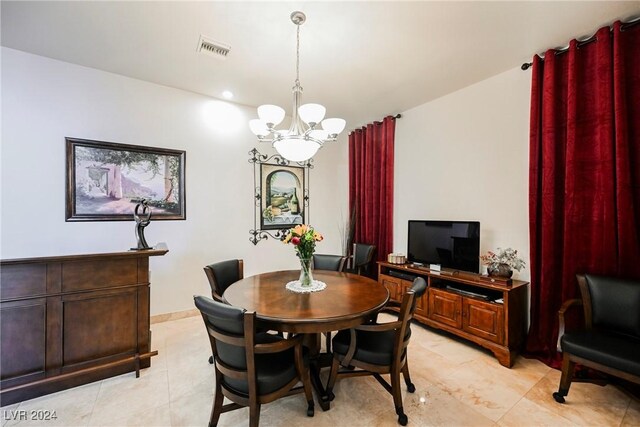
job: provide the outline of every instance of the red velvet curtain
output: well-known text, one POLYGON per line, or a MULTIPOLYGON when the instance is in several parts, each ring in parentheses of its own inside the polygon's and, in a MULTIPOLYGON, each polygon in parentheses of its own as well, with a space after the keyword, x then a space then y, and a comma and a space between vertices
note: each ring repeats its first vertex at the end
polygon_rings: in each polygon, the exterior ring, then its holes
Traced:
POLYGON ((349 136, 349 204, 350 212, 355 212, 355 225, 354 242, 372 244, 377 246, 377 256, 379 260, 386 259, 387 254, 392 252, 393 240, 393 205, 394 149, 395 119, 391 115, 380 122, 375 122, 352 132, 349 136))
POLYGON ((594 41, 582 44, 572 39, 568 52, 559 54, 551 49, 545 53, 544 61, 535 55, 533 65, 530 135, 530 190, 531 298, 531 325, 526 347, 528 353, 553 364, 556 359, 556 346, 558 331, 557 313, 563 301, 579 296, 575 274, 586 273, 640 278, 640 24, 621 29, 621 23, 616 21, 611 32, 608 26, 599 30, 594 41))

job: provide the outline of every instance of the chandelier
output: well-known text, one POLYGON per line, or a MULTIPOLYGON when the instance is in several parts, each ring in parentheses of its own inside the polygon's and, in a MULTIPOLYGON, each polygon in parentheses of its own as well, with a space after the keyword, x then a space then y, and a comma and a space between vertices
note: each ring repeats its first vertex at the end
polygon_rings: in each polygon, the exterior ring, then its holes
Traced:
POLYGON ((342 132, 346 124, 345 120, 338 118, 328 118, 323 120, 327 109, 319 104, 312 103, 300 105, 303 91, 299 79, 299 51, 300 27, 306 20, 305 14, 299 11, 295 11, 290 16, 291 20, 297 27, 296 62, 296 80, 293 89, 293 106, 292 121, 288 130, 279 130, 274 127, 281 123, 285 116, 285 110, 279 106, 267 104, 259 106, 257 110, 259 119, 250 120, 249 126, 260 142, 270 142, 280 155, 284 158, 291 161, 302 162, 307 160, 314 156, 322 145, 326 142, 336 141, 338 134, 342 132))

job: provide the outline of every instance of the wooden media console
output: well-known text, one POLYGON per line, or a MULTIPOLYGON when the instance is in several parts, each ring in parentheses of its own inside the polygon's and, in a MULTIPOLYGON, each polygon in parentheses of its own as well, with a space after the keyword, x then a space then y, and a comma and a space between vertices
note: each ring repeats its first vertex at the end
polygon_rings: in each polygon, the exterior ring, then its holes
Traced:
POLYGON ((502 365, 510 368, 523 344, 526 334, 527 320, 528 282, 512 280, 510 284, 499 283, 478 274, 451 270, 435 271, 409 264, 401 265, 378 261, 378 280, 389 290, 391 300, 399 303, 404 292, 411 286, 413 277, 423 277, 428 283, 427 291, 417 304, 414 319, 428 326, 440 329, 469 340, 491 351, 502 365))

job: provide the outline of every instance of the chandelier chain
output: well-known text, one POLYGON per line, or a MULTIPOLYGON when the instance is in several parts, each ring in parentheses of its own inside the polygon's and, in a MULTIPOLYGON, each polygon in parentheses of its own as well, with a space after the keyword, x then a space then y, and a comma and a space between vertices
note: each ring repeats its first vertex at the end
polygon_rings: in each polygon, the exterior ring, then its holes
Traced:
POLYGON ((300 55, 299 50, 300 52, 299 45, 300 45, 299 41, 300 37, 299 38, 300 30, 300 26, 298 23, 297 28, 297 35, 296 56, 296 85, 299 85, 300 81, 299 80, 299 57, 300 55))
POLYGON ((249 126, 260 142, 271 142, 281 158, 287 161, 306 162, 310 160, 324 143, 337 141, 337 137, 344 128, 346 123, 343 119, 337 118, 324 119, 326 110, 323 105, 312 103, 301 105, 303 91, 300 82, 300 27, 306 20, 305 14, 300 11, 293 11, 290 16, 292 23, 296 25, 296 68, 295 85, 292 89, 293 101, 293 109, 289 130, 275 128, 285 119, 286 111, 277 105, 266 104, 258 107, 258 119, 250 120, 249 126))

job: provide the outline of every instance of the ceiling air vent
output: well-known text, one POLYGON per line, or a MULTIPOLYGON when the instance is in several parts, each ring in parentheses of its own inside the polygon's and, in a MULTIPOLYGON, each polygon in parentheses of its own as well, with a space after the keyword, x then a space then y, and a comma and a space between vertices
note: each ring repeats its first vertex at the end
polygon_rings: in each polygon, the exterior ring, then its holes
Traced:
POLYGON ((226 59, 227 55, 228 55, 230 50, 230 46, 224 44, 216 41, 204 35, 200 35, 200 38, 198 44, 197 52, 211 56, 221 59, 226 59))

